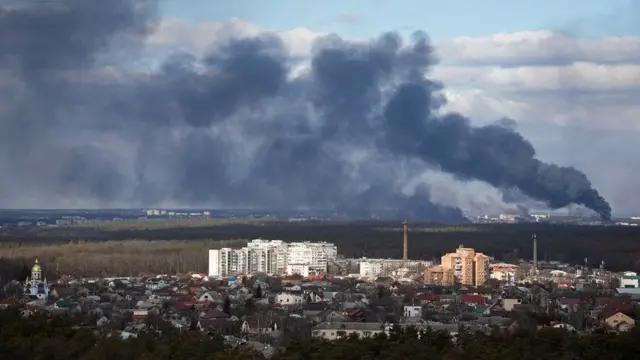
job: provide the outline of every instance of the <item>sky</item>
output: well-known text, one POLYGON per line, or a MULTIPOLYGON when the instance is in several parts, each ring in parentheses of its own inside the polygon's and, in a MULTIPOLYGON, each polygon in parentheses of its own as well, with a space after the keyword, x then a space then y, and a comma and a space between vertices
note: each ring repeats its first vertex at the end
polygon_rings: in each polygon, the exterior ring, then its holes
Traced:
POLYGON ((523 0, 519 1, 505 0, 487 0, 481 1, 459 0, 440 1, 428 0, 402 0, 394 1, 372 0, 353 0, 349 1, 333 0, 320 1, 302 0, 238 0, 234 1, 216 0, 190 0, 187 7, 183 0, 167 0, 164 6, 166 16, 175 16, 189 22, 208 21, 223 21, 236 17, 274 30, 283 31, 298 27, 305 27, 313 31, 338 33, 345 36, 368 37, 387 31, 407 32, 420 29, 427 31, 434 41, 461 36, 486 36, 497 33, 527 30, 556 29, 579 32, 583 36, 636 35, 640 32, 640 25, 633 24, 632 17, 624 15, 624 9, 631 7, 631 0, 523 0), (615 21, 607 21, 609 17, 615 17, 615 21))
POLYGON ((541 189, 573 201, 593 186, 612 206, 614 215, 640 214, 640 102, 640 2, 629 0, 488 0, 480 1, 380 0, 318 1, 294 0, 68 0, 20 2, 0 0, 0 31, 9 35, 0 38, 0 94, 5 100, 0 106, 0 173, 0 207, 43 207, 234 206, 274 204, 304 206, 374 200, 395 203, 396 197, 419 206, 426 197, 435 204, 475 210, 514 208, 513 195, 494 187, 528 186, 530 193, 541 189), (483 171, 494 169, 492 175, 542 168, 546 170, 526 174, 527 180, 544 182, 545 186, 522 185, 522 176, 497 179, 483 171), (407 134, 420 137, 419 153, 395 159, 407 134), (434 98, 412 97, 399 80, 416 82, 434 98), (442 123, 468 129, 439 137, 433 132, 442 123), (396 106, 392 110, 413 112, 391 116, 392 100, 407 101, 416 106, 396 106), (578 169, 530 166, 532 159, 578 169), (491 132, 511 126, 534 146, 512 137, 515 132, 491 132), (428 121, 420 112, 428 101, 445 98, 429 109, 428 121), (427 35, 429 47, 409 36, 418 30, 427 35), (504 118, 513 119, 496 126, 473 130, 504 118), (466 159, 469 167, 460 171, 458 157, 466 159), (402 123, 403 129, 384 128, 402 123), (69 4, 42 8, 43 4, 69 4), (8 3, 17 10, 5 12, 8 3), (283 121, 301 122, 297 127, 283 121))
POLYGON ((186 27, 205 33, 212 23, 223 23, 232 20, 259 28, 279 32, 292 44, 292 51, 308 53, 314 34, 336 33, 347 38, 371 38, 389 30, 407 34, 422 29, 432 38, 442 62, 432 70, 434 77, 445 83, 449 110, 461 112, 480 124, 505 116, 517 120, 518 128, 535 146, 540 157, 564 165, 575 166, 584 171, 600 191, 613 203, 614 213, 640 213, 640 160, 634 154, 640 152, 640 107, 636 103, 640 80, 640 3, 629 0, 491 0, 479 1, 457 0, 442 1, 420 0, 353 0, 349 1, 237 0, 232 2, 212 0, 191 0, 187 8, 182 1, 166 0, 163 9, 165 18, 172 18, 174 36, 189 44, 186 27))

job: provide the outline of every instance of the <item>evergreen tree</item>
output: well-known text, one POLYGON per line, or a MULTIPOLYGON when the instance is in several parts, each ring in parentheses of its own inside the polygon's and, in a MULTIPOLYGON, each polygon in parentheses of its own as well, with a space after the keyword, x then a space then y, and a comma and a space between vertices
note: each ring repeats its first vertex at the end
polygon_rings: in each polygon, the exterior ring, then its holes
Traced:
POLYGON ((226 296, 224 300, 223 307, 223 312, 229 315, 231 315, 231 302, 229 296, 226 296))

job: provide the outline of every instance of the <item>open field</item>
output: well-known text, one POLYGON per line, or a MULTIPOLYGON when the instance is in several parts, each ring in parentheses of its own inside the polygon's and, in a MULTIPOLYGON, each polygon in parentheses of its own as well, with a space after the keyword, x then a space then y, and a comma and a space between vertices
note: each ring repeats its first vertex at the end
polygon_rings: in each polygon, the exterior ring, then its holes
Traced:
MULTIPOLYGON (((363 221, 308 221, 302 222, 253 220, 178 223, 160 222, 138 229, 126 228, 105 228, 86 226, 51 229, 0 231, 0 257, 23 264, 30 263, 37 255, 48 270, 63 273, 69 272, 86 275, 116 274, 125 275, 141 272, 165 272, 206 271, 208 248, 239 247, 248 239, 258 238, 279 239, 287 241, 328 241, 336 244, 340 254, 349 257, 372 257, 399 258, 401 254, 401 225, 395 222, 363 221)), ((505 261, 520 257, 527 259, 532 258, 531 235, 537 233, 539 259, 556 260, 580 265, 586 257, 593 267, 604 261, 608 268, 616 270, 640 270, 640 229, 629 227, 596 227, 530 224, 516 225, 445 225, 412 223, 410 227, 409 242, 409 257, 417 259, 430 259, 437 258, 463 244, 505 261)))

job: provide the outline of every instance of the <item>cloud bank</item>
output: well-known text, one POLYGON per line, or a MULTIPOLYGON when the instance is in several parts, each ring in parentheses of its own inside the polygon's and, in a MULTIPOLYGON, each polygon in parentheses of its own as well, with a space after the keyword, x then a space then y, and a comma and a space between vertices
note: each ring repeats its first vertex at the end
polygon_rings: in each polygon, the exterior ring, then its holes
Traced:
POLYGON ((3 98, 9 99, 0 109, 3 126, 0 161, 0 192, 6 207, 141 206, 168 204, 197 206, 330 209, 355 216, 366 216, 385 208, 391 216, 453 220, 462 216, 461 205, 475 202, 438 194, 446 182, 481 187, 491 199, 476 195, 476 208, 492 202, 503 204, 508 198, 495 199, 495 193, 516 191, 553 209, 579 203, 606 218, 610 217, 611 207, 578 169, 541 162, 531 144, 515 131, 509 120, 476 127, 464 115, 446 111, 441 83, 426 76, 438 59, 425 34, 416 34, 409 42, 390 32, 368 41, 343 39, 335 35, 322 36, 302 29, 276 35, 237 20, 224 24, 200 24, 201 36, 193 37, 193 28, 166 20, 158 27, 155 1, 127 1, 69 0, 42 5, 2 6, 0 19, 0 60, 3 98))

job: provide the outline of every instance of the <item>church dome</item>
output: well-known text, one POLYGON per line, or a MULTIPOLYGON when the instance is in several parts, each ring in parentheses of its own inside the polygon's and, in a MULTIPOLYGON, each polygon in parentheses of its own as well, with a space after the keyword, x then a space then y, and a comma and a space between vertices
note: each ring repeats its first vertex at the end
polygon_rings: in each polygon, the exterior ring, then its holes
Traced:
POLYGON ((31 269, 32 272, 41 272, 41 268, 39 264, 37 259, 36 258, 35 263, 31 269))

